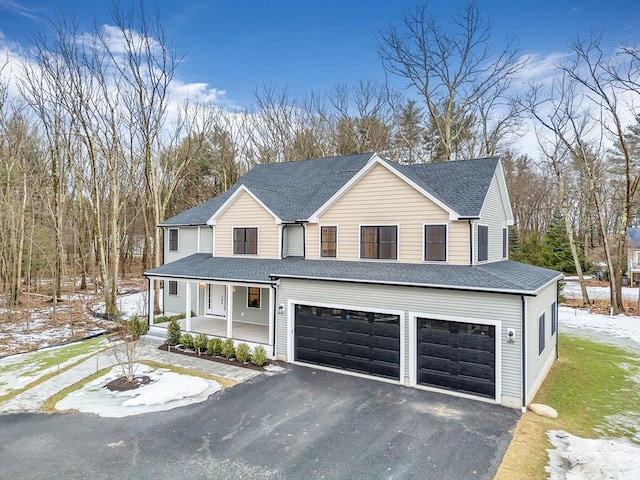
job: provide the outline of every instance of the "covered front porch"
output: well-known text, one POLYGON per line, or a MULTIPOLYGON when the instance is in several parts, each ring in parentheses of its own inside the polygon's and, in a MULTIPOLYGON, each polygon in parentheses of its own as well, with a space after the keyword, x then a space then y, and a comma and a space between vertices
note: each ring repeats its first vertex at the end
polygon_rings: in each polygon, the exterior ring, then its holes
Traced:
POLYGON ((179 315, 183 317, 179 319, 181 330, 193 334, 204 333, 211 337, 230 338, 237 342, 265 345, 269 354, 273 354, 274 339, 275 291, 271 285, 241 282, 223 282, 202 280, 157 278, 149 277, 149 312, 153 311, 152 306, 154 291, 154 280, 162 280, 163 312, 159 315, 149 314, 149 325, 156 334, 165 332, 168 325, 168 317, 179 315))

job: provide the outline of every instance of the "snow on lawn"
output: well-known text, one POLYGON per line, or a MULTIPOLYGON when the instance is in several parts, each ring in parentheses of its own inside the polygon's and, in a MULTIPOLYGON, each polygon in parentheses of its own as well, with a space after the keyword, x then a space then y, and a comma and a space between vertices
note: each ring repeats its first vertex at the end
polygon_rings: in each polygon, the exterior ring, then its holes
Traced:
POLYGON ((585 329, 612 337, 629 339, 637 343, 640 347, 640 317, 636 316, 617 315, 613 316, 592 313, 587 310, 583 309, 559 306, 559 322, 561 327, 585 329))
POLYGON ((50 373, 55 372, 71 364, 79 361, 106 347, 107 339, 100 339, 91 343, 85 342, 53 347, 35 352, 14 355, 3 359, 0 365, 0 396, 8 394, 50 373))
POLYGON ((618 480, 634 480, 639 478, 640 466, 640 446, 623 439, 584 439, 563 431, 553 430, 546 433, 555 449, 549 449, 550 464, 545 468, 551 480, 605 479, 618 480))
MULTIPOLYGON (((565 277, 564 287, 562 293, 566 298, 571 300, 582 299, 582 295, 579 282, 570 280, 575 277, 565 277)), ((609 287, 592 286, 588 286, 587 289, 590 300, 610 300, 610 291, 609 287)), ((622 287, 622 295, 623 299, 633 301, 638 299, 639 291, 637 287, 622 287)))
POLYGON ((119 367, 115 367, 107 374, 95 380, 84 385, 82 389, 73 392, 57 403, 55 409, 60 410, 76 409, 82 412, 96 414, 103 417, 123 417, 145 413, 163 411, 187 405, 204 401, 212 394, 220 390, 222 386, 216 381, 188 375, 178 374, 165 369, 153 369, 144 365, 139 365, 137 376, 144 374, 150 377, 152 383, 124 392, 112 392, 104 386, 121 375, 119 367))
MULTIPOLYGON (((122 313, 122 318, 127 320, 137 316, 142 316, 146 317, 147 313, 147 291, 128 294, 117 296, 117 305, 118 311, 122 313)), ((95 313, 106 314, 104 301, 96 304, 91 305, 91 308, 95 313)), ((162 308, 162 300, 163 298, 162 291, 160 288, 159 299, 160 308, 162 308)))

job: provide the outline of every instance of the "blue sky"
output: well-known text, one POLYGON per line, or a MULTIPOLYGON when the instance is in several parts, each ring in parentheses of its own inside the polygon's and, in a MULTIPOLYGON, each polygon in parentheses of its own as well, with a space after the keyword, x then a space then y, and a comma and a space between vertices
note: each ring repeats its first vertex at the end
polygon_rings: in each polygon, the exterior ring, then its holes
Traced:
MULTIPOLYGON (((223 91, 226 104, 247 107, 251 105, 255 88, 264 85, 286 86, 292 93, 304 94, 312 91, 325 91, 337 83, 354 85, 359 79, 384 81, 384 73, 375 49, 377 33, 388 24, 397 20, 405 9, 416 4, 415 0, 161 0, 147 3, 152 7, 157 4, 169 37, 177 52, 186 55, 176 74, 184 83, 206 83, 209 88, 223 91)), ((497 51, 509 37, 523 54, 534 54, 544 69, 546 59, 566 50, 569 42, 578 35, 588 35, 592 30, 603 34, 606 46, 640 44, 640 0, 576 0, 500 1, 478 0, 478 4, 493 26, 492 42, 497 51)), ((90 28, 93 16, 101 24, 109 22, 105 0, 0 0, 0 52, 26 48, 32 32, 46 27, 46 19, 60 8, 73 10, 80 24, 90 28)), ((461 0, 431 0, 430 7, 437 16, 443 18, 451 15, 466 3, 461 0)))

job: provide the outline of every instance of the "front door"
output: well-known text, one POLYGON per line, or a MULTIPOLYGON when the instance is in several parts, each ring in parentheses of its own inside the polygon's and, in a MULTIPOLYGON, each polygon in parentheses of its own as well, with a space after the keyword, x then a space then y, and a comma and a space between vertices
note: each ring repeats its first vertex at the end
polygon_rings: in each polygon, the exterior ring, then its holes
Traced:
POLYGON ((209 284, 207 287, 207 298, 206 313, 210 315, 225 317, 226 315, 226 286, 224 285, 209 284))

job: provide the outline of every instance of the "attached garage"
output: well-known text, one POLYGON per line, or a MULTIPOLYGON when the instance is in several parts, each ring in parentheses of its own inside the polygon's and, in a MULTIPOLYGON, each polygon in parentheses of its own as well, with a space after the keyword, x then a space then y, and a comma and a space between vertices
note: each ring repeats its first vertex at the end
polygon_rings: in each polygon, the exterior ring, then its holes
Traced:
POLYGON ((417 384, 424 385, 479 396, 494 398, 496 394, 496 327, 491 325, 449 321, 426 318, 416 318, 417 336, 417 384))
POLYGON ((325 307, 311 305, 295 304, 294 359, 300 362, 328 367, 400 381, 400 315, 325 307))

